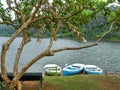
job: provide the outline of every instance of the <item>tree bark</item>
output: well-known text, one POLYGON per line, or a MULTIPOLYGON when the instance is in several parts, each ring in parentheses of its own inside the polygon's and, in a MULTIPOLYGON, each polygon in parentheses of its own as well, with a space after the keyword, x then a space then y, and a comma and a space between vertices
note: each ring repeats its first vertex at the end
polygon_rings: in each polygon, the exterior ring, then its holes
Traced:
POLYGON ((13 79, 8 86, 8 90, 22 90, 22 86, 21 81, 17 81, 17 84, 13 79))
POLYGON ((18 81, 17 84, 17 90, 22 90, 22 86, 21 81, 18 81))
POLYGON ((22 41, 19 48, 18 48, 17 52, 14 63, 13 71, 14 75, 18 73, 18 66, 20 57, 24 46, 24 40, 22 40, 22 41))
POLYGON ((10 90, 16 90, 16 83, 12 80, 9 85, 8 88, 10 90))

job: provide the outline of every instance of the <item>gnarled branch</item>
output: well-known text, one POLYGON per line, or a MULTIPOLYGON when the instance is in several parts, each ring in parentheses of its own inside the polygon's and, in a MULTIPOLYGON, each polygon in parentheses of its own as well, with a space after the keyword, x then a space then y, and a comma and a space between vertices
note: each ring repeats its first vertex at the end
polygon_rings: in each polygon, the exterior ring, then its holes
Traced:
POLYGON ((112 22, 108 31, 106 32, 96 41, 97 43, 102 40, 104 36, 105 36, 112 31, 112 29, 113 25, 118 21, 116 20, 112 22))
POLYGON ((9 7, 11 9, 18 14, 20 14, 20 12, 16 9, 11 6, 10 0, 6 0, 7 4, 9 7))
POLYGON ((98 45, 97 43, 94 43, 92 44, 79 47, 66 47, 58 49, 52 50, 50 51, 54 53, 67 50, 77 50, 87 48, 98 45))

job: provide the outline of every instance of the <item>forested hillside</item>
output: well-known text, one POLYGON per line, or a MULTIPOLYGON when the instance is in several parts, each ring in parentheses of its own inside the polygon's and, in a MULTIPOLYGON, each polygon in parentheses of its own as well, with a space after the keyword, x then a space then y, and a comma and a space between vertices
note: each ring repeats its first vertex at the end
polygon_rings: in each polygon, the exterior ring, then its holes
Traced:
MULTIPOLYGON (((82 27, 84 30, 83 29, 84 35, 85 33, 88 38, 94 40, 92 39, 96 39, 100 37, 104 32, 109 30, 110 26, 111 23, 107 22, 107 17, 98 17, 92 20, 87 24, 82 26, 82 27)), ((107 35, 104 37, 104 39, 109 40, 120 40, 120 27, 118 26, 116 26, 114 25, 111 32, 107 35)))
MULTIPOLYGON (((98 17, 92 20, 88 23, 85 25, 80 25, 80 29, 81 27, 80 31, 84 33, 88 39, 93 40, 94 40, 100 37, 105 31, 109 30, 110 26, 110 23, 107 22, 107 17, 98 17)), ((118 26, 114 26, 112 32, 105 36, 104 39, 107 40, 120 40, 120 28, 118 26)), ((15 30, 12 26, 8 25, 1 25, 0 28, 0 36, 11 36, 14 32, 15 30)), ((68 36, 69 37, 73 37, 74 35, 75 34, 68 29, 63 27, 62 28, 61 30, 60 30, 58 35, 57 36, 61 38, 68 36), (64 29, 66 29, 66 33, 65 31, 64 29), (68 31, 69 30, 69 34, 68 31)), ((50 35, 48 31, 47 33, 47 29, 46 32, 44 33, 46 33, 44 37, 48 37, 50 35)), ((32 27, 31 32, 35 32, 35 28, 34 30, 32 27)), ((34 37, 37 37, 37 33, 36 33, 34 37)))
POLYGON ((0 28, 0 36, 11 36, 14 32, 15 30, 12 26, 8 25, 1 25, 0 28))

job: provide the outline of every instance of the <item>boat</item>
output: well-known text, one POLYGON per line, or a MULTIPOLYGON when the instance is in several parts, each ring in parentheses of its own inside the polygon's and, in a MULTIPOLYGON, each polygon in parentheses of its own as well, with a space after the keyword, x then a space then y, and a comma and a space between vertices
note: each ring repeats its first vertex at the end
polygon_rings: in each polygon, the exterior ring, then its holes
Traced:
POLYGON ((78 63, 73 64, 69 65, 64 68, 63 69, 63 76, 68 76, 76 74, 81 73, 84 71, 84 64, 78 63))
POLYGON ((85 65, 84 69, 86 74, 102 74, 103 72, 103 70, 97 66, 95 65, 85 65))
POLYGON ((62 74, 62 70, 61 67, 55 64, 48 64, 44 66, 45 74, 46 75, 51 76, 53 76, 57 75, 58 76, 62 74))

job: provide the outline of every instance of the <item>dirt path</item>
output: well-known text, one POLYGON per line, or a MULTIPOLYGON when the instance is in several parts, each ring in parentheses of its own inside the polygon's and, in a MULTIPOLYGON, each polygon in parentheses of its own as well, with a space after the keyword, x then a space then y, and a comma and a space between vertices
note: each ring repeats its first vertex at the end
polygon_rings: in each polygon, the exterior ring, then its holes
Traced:
POLYGON ((31 81, 24 81, 23 84, 23 89, 21 90, 39 90, 39 81, 33 81, 35 82, 31 81))
MULTIPOLYGON (((25 81, 24 83, 23 81, 23 86, 22 90, 39 90, 39 81, 25 81)), ((54 87, 51 86, 44 83, 42 89, 43 90, 55 90, 54 87)))

